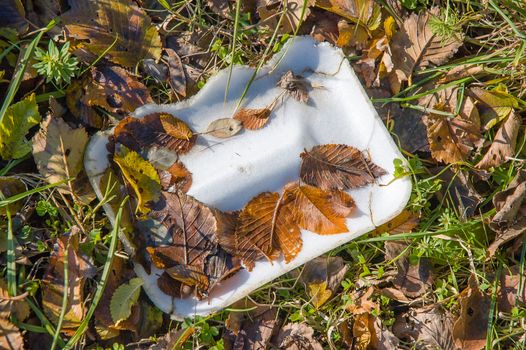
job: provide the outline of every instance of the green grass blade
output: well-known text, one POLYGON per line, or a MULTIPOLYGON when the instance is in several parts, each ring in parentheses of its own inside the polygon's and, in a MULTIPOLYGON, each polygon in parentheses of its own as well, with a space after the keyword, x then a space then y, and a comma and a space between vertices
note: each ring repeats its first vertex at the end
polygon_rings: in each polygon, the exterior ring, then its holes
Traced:
POLYGON ((20 200, 33 194, 41 192, 45 190, 59 186, 67 182, 72 179, 67 179, 56 183, 50 184, 32 189, 16 195, 10 197, 2 200, 0 200, 0 208, 4 207, 15 202, 20 200))
POLYGON ((0 124, 2 123, 7 109, 11 104, 18 89, 22 80, 23 75, 27 67, 27 65, 32 55, 34 50, 38 44, 44 33, 51 29, 57 23, 53 19, 47 26, 40 31, 37 35, 30 43, 26 49, 21 60, 9 85, 7 93, 5 98, 0 109, 0 124))
POLYGON ((235 53, 237 41, 239 22, 241 0, 236 0, 236 8, 234 24, 234 29, 232 42, 231 53, 231 61, 229 66, 229 70, 225 92, 224 99, 225 103, 227 101, 230 84, 233 70, 235 53))
MULTIPOLYGON (((30 298, 25 298, 26 301, 39 320, 40 320, 42 324, 44 329, 46 329, 47 333, 54 337, 55 332, 55 329, 53 325, 39 308, 30 298)), ((59 338, 58 342, 59 346, 64 347, 65 345, 64 341, 60 338, 59 338)))
POLYGON ((114 227, 111 233, 111 241, 103 271, 90 307, 84 318, 84 319, 77 329, 74 335, 69 340, 63 349, 69 349, 73 348, 83 335, 87 329, 92 316, 101 298, 107 282, 112 264, 118 240, 118 233, 121 221, 123 209, 129 197, 126 197, 122 202, 116 216, 114 227))

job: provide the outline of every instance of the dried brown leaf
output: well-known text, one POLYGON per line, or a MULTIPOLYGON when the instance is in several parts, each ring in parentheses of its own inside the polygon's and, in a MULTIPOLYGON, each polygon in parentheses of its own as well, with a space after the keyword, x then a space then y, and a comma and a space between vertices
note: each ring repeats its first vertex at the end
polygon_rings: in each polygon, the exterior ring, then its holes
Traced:
POLYGON ((223 118, 212 121, 207 128, 206 133, 219 138, 228 138, 238 133, 242 128, 242 122, 239 120, 231 118, 223 118))
POLYGON ((24 349, 24 340, 20 331, 18 327, 17 327, 6 318, 0 317, 0 348, 7 350, 17 350, 24 349))
POLYGON ((180 154, 188 152, 195 144, 196 138, 191 129, 181 120, 170 114, 159 113, 155 113, 146 116, 140 119, 131 117, 124 118, 116 127, 114 131, 115 142, 120 143, 133 150, 138 152, 151 147, 165 148, 180 154))
POLYGON ((278 86, 282 88, 291 96, 298 101, 303 103, 307 103, 309 99, 309 95, 308 93, 311 88, 311 84, 303 77, 299 75, 295 75, 292 71, 289 70, 281 77, 277 84, 278 86))
POLYGON ((80 47, 88 51, 93 55, 86 55, 81 52, 75 52, 81 59, 92 58, 103 54, 111 61, 129 68, 134 68, 139 61, 145 58, 152 58, 157 60, 160 58, 162 45, 157 30, 147 13, 129 0, 100 0, 96 1, 84 0, 70 1, 71 8, 61 18, 68 36, 81 41, 80 47))
POLYGON ((288 350, 303 350, 307 349, 312 350, 323 350, 322 345, 318 342, 314 336, 314 329, 305 323, 289 323, 281 328, 277 337, 276 342, 279 349, 288 350))
POLYGON ((472 275, 469 280, 469 286, 460 293, 459 300, 461 310, 459 316, 456 320, 453 327, 453 336, 457 347, 461 349, 470 350, 478 350, 485 347, 489 317, 489 313, 491 302, 491 298, 478 287, 475 276, 472 275))
POLYGON ((398 32, 394 34, 391 47, 393 54, 394 74, 398 81, 408 80, 411 82, 413 72, 418 69, 425 68, 432 65, 440 65, 444 63, 455 54, 458 49, 462 44, 463 38, 462 34, 456 33, 448 38, 443 38, 433 33, 428 23, 432 17, 439 15, 439 7, 434 7, 428 12, 418 14, 414 13, 405 19, 403 25, 398 32))
POLYGON ((243 127, 249 130, 255 130, 263 128, 267 123, 270 119, 271 109, 267 108, 262 108, 258 109, 241 109, 235 114, 233 118, 240 121, 242 123, 243 127))
POLYGON ((306 151, 301 154, 302 161, 300 173, 301 179, 307 184, 327 190, 345 190, 360 187, 372 183, 379 177, 386 174, 385 170, 374 164, 365 154, 353 147, 340 144, 327 144, 313 147, 310 151, 306 151))
POLYGON ((488 151, 476 166, 478 169, 487 169, 493 167, 497 167, 508 161, 509 157, 513 157, 514 155, 517 137, 521 126, 521 118, 516 113, 512 112, 510 114, 500 127, 496 134, 494 139, 488 151))
POLYGON ((167 59, 166 62, 168 67, 169 79, 168 81, 172 89, 179 95, 186 98, 186 78, 184 68, 181 59, 174 50, 165 47, 165 51, 167 55, 167 59))
POLYGON ((261 20, 259 25, 265 25, 273 29, 277 26, 280 15, 284 12, 284 17, 279 28, 280 33, 284 34, 293 32, 307 18, 310 13, 309 7, 315 5, 315 0, 292 0, 285 2, 277 0, 259 0, 257 10, 261 20))
POLYGON ((182 162, 176 161, 169 168, 165 170, 161 170, 159 173, 160 180, 163 190, 170 192, 174 192, 180 190, 186 193, 190 189, 192 182, 192 175, 187 169, 182 162))
POLYGON ((104 66, 91 69, 91 77, 83 87, 84 94, 81 99, 82 103, 90 107, 97 106, 101 107, 110 112, 122 115, 132 112, 138 107, 148 103, 152 103, 153 101, 147 88, 132 75, 125 70, 117 66, 104 66))
POLYGON ((380 235, 386 232, 390 234, 410 233, 417 226, 419 222, 419 217, 414 214, 408 210, 405 210, 397 216, 386 223, 375 228, 372 235, 380 235))
POLYGON ((522 306, 526 301, 526 290, 524 287, 521 292, 519 289, 520 284, 526 277, 525 275, 521 276, 520 266, 512 266, 511 268, 504 270, 500 277, 500 286, 497 297, 499 312, 511 313, 513 308, 517 306, 522 306))
MULTIPOLYGON (((0 176, 0 192, 4 198, 8 198, 24 192, 27 190, 26 185, 19 178, 12 176, 0 176)), ((19 211, 22 207, 23 201, 20 200, 0 208, 0 215, 7 215, 7 209, 9 209, 10 214, 13 215, 19 211)))

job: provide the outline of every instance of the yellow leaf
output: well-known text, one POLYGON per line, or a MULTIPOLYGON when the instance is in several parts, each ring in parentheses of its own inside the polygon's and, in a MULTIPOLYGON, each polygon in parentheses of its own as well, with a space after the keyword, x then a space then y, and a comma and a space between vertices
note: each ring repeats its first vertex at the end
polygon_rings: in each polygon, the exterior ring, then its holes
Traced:
POLYGON ((160 197, 161 186, 159 177, 154 167, 137 153, 122 145, 118 145, 118 149, 114 155, 114 160, 118 165, 127 181, 133 189, 137 197, 138 203, 136 210, 144 214, 149 212, 150 210, 147 206, 148 203, 157 201, 160 197))
POLYGON ((320 283, 312 283, 308 285, 309 289, 309 296, 311 297, 311 301, 315 308, 318 309, 332 296, 332 291, 329 289, 327 289, 327 283, 328 282, 324 281, 320 283))
POLYGON ((389 40, 392 38, 396 31, 396 23, 393 17, 392 16, 388 16, 384 22, 384 31, 386 36, 389 40))

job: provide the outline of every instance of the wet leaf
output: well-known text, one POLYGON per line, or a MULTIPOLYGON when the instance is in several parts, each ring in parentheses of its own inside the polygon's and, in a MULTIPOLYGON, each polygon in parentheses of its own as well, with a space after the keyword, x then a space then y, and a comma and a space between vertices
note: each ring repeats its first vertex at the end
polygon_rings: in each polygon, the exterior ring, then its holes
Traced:
POLYGON ((222 118, 213 121, 209 124, 207 128, 206 133, 219 138, 228 138, 238 133, 242 128, 242 122, 236 119, 230 118, 222 118))
POLYGON ((38 124, 41 119, 35 97, 34 93, 25 99, 8 107, 3 118, 0 122, 0 156, 5 160, 22 158, 31 151, 31 145, 26 139, 26 135, 30 128, 38 124))
POLYGON ((101 107, 110 112, 122 115, 135 111, 136 108, 148 103, 152 103, 153 101, 145 85, 140 82, 132 75, 125 70, 117 66, 103 66, 91 69, 91 76, 83 87, 84 93, 81 99, 82 103, 89 107, 97 106, 101 107))
POLYGON ((439 15, 439 7, 434 7, 428 12, 418 14, 414 13, 405 19, 403 24, 399 31, 394 34, 392 41, 392 55, 393 63, 395 68, 393 72, 399 82, 407 80, 411 83, 413 72, 420 69, 426 68, 432 65, 438 66, 444 63, 455 54, 459 47, 462 45, 463 37, 461 33, 455 33, 448 38, 441 37, 433 33, 428 23, 432 17, 439 15))
POLYGON ((476 166, 477 168, 486 169, 493 167, 497 167, 508 161, 509 157, 513 157, 514 155, 517 137, 520 129, 521 129, 521 118, 512 111, 507 118, 502 124, 497 132, 491 145, 487 152, 481 160, 476 166))
POLYGON ((327 144, 313 147, 310 151, 306 151, 301 154, 302 161, 300 174, 301 179, 309 185, 316 186, 326 190, 345 190, 360 187, 372 183, 379 177, 386 174, 385 170, 376 165, 362 152, 353 147, 340 144, 327 144))
POLYGON ((42 280, 42 303, 44 312, 49 319, 55 324, 57 323, 62 309, 62 301, 64 292, 64 269, 65 251, 68 250, 68 269, 69 283, 67 291, 68 299, 64 321, 62 327, 64 331, 71 329, 76 329, 84 318, 85 309, 84 300, 84 284, 87 278, 93 277, 96 271, 89 258, 83 255, 79 249, 79 234, 80 230, 74 226, 68 234, 58 238, 50 258, 47 270, 42 280))
POLYGON ((226 328, 223 337, 225 349, 266 349, 272 337, 277 330, 278 324, 277 319, 277 309, 269 306, 257 306, 246 298, 231 305, 230 309, 249 310, 249 311, 230 312, 226 324, 226 328))
POLYGON ((323 349, 322 345, 318 342, 314 336, 314 329, 305 323, 289 323, 281 328, 277 337, 276 342, 279 349, 288 350, 302 350, 306 349, 313 350, 321 350, 323 349))
POLYGON ((412 308, 406 312, 397 315, 396 320, 393 326, 393 333, 399 338, 411 344, 414 344, 417 349, 430 349, 457 350, 454 343, 452 326, 453 318, 449 311, 444 310, 437 305, 419 308, 412 308))
MULTIPOLYGON (((32 138, 33 146, 33 156, 38 169, 41 175, 45 178, 48 183, 54 183, 77 177, 83 169, 84 152, 88 141, 88 135, 84 128, 73 129, 62 119, 49 115, 42 124, 40 131, 32 138)), ((66 193, 70 193, 70 188, 67 183, 58 188, 66 193)))
POLYGON ((120 169, 125 178, 134 191, 138 202, 136 210, 144 214, 150 211, 148 204, 157 201, 160 197, 161 186, 159 177, 154 167, 136 152, 131 150, 120 144, 114 155, 113 159, 120 169))
POLYGON ((303 103, 307 103, 309 99, 309 90, 312 88, 310 83, 303 77, 299 75, 295 75, 292 71, 289 70, 281 77, 277 84, 277 85, 283 89, 291 96, 298 101, 303 103))
POLYGON ((136 277, 132 279, 127 282, 120 285, 113 293, 111 298, 110 307, 110 311, 113 322, 117 325, 122 321, 126 320, 131 315, 132 311, 132 307, 136 304, 140 294, 141 288, 144 282, 141 278, 136 277))
MULTIPOLYGON (((160 58, 162 45, 156 27, 151 24, 150 18, 145 11, 128 0, 119 0, 115 1, 105 0, 93 1, 87 0, 69 1, 71 8, 61 18, 64 24, 67 35, 80 41, 80 48, 85 49, 96 57, 102 54, 111 61, 128 68, 134 68, 139 61, 145 58, 152 58, 157 60, 160 58)), ((74 51, 81 59, 85 59, 87 55, 74 51)))
POLYGON ((498 87, 490 91, 477 87, 473 87, 468 90, 470 95, 477 101, 479 102, 478 106, 479 106, 481 116, 484 127, 487 130, 493 127, 510 115, 514 109, 519 107, 519 103, 516 97, 509 94, 506 87, 500 84, 498 87))
POLYGON ((233 118, 240 121, 243 127, 249 130, 255 130, 263 128, 266 125, 270 118, 271 113, 271 109, 267 108, 262 108, 258 109, 241 109, 235 114, 233 118))
MULTIPOLYGON (((472 151, 482 145, 482 137, 480 131, 480 120, 478 112, 472 100, 469 97, 465 99, 460 108, 460 112, 453 118, 443 115, 437 114, 432 112, 423 118, 427 129, 429 145, 433 158, 446 163, 454 163, 467 160, 472 151)), ((436 110, 447 112, 454 112, 454 106, 442 100, 432 107, 436 110)))
MULTIPOLYGON (((26 185, 18 178, 14 177, 8 177, 0 176, 0 193, 4 198, 8 198, 13 196, 17 194, 25 192, 27 189, 26 185)), ((11 215, 13 215, 19 211, 22 207, 24 201, 20 200, 10 204, 7 207, 9 210, 11 215)), ((0 210, 0 215, 7 215, 6 207, 1 207, 0 210)))
POLYGON ((188 126, 182 121, 171 114, 160 113, 155 113, 146 116, 140 119, 131 117, 124 118, 116 127, 114 131, 114 137, 116 142, 120 143, 137 152, 153 147, 161 148, 165 148, 180 154, 188 152, 193 146, 196 140, 196 136, 188 126))
POLYGON ((453 336, 457 347, 466 350, 478 350, 484 348, 486 344, 486 339, 491 298, 478 287, 475 276, 472 275, 469 280, 468 287, 461 292, 459 297, 460 311, 460 315, 456 320, 453 327, 453 336))
POLYGON ((520 169, 506 189, 496 194, 493 198, 493 202, 496 212, 490 223, 490 227, 497 233, 495 239, 488 248, 488 254, 491 258, 500 246, 520 236, 526 229, 526 206, 524 200, 526 196, 526 170, 520 169))

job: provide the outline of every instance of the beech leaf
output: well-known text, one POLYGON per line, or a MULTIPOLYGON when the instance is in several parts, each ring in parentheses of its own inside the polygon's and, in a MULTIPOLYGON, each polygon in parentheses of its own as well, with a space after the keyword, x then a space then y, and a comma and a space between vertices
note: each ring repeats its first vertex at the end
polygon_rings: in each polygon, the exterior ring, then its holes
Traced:
POLYGON ((239 120, 231 118, 222 118, 213 121, 210 123, 206 131, 206 133, 219 138, 228 138, 238 133, 242 128, 242 122, 239 120))
MULTIPOLYGON (((49 115, 42 124, 40 130, 33 138, 33 154, 38 170, 48 183, 54 183, 74 178, 83 170, 83 165, 84 153, 88 140, 88 135, 84 128, 73 129, 62 119, 49 115)), ((60 187, 64 192, 70 192, 66 184, 60 187)))
POLYGON ((86 0, 69 0, 71 8, 60 18, 64 24, 67 35, 81 41, 80 48, 85 48, 95 57, 87 56, 76 49, 75 53, 83 60, 88 61, 102 54, 111 61, 128 68, 134 68, 139 61, 145 58, 152 58, 156 60, 160 58, 162 44, 157 30, 147 13, 130 0, 100 0, 96 1, 86 0))
POLYGON ((117 324, 122 321, 127 319, 131 314, 132 310, 132 306, 136 303, 138 299, 140 294, 141 288, 144 282, 141 278, 136 277, 130 280, 126 283, 121 284, 114 292, 111 298, 110 307, 111 316, 114 323, 117 324))
POLYGON ((154 167, 136 152, 122 145, 117 145, 119 146, 114 155, 114 161, 119 167, 127 181, 134 191, 138 202, 136 210, 144 214, 151 210, 146 206, 150 203, 157 201, 160 197, 161 186, 158 174, 154 167))
POLYGON ((235 114, 233 118, 240 121, 242 123, 243 127, 249 130, 255 130, 263 128, 267 123, 270 119, 271 111, 269 108, 262 108, 258 109, 241 109, 235 114))
POLYGON ((306 151, 301 154, 302 160, 300 174, 301 179, 307 184, 327 190, 337 189, 344 190, 360 187, 372 183, 379 177, 386 174, 385 170, 374 164, 365 154, 353 147, 341 144, 327 144, 313 147, 310 151, 306 151))
POLYGON ((0 156, 5 160, 20 158, 31 152, 31 144, 27 141, 25 137, 30 128, 38 124, 41 119, 35 97, 34 93, 25 99, 8 107, 4 116, 0 121, 0 156))
POLYGON ((188 152, 194 145, 196 138, 191 129, 182 121, 171 114, 161 113, 155 113, 146 116, 140 119, 131 117, 124 118, 115 128, 114 133, 115 141, 137 152, 141 152, 143 149, 152 147, 165 148, 180 154, 188 152))

